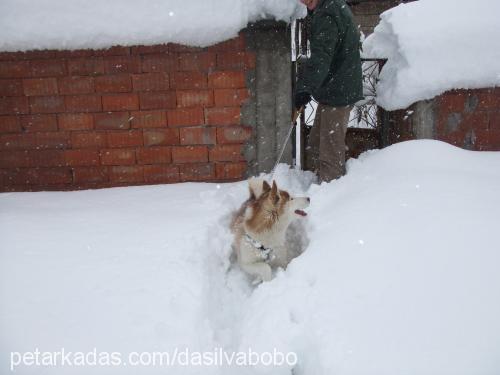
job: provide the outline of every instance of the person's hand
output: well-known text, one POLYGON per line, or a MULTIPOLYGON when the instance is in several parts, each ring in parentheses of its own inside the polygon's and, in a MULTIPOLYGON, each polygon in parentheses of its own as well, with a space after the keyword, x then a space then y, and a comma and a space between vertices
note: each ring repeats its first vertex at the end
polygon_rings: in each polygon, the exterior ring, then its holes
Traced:
POLYGON ((310 102, 311 98, 311 96, 309 93, 305 92, 299 92, 295 94, 294 103, 295 108, 296 110, 300 110, 301 108, 305 107, 306 104, 310 102))

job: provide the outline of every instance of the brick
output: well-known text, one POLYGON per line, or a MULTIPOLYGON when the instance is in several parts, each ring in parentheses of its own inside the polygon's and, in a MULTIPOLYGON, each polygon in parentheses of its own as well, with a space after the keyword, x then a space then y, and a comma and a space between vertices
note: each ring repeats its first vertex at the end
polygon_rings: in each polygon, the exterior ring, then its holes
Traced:
POLYGON ((8 134, 0 135, 0 150, 17 150, 36 149, 36 139, 35 134, 29 134, 20 133, 16 134, 8 134))
POLYGON ((5 52, 0 52, 0 61, 10 61, 21 60, 22 58, 22 52, 7 52, 3 51, 5 52))
POLYGON ((0 115, 19 114, 28 113, 29 111, 28 98, 24 97, 0 97, 0 115))
POLYGON ((478 105, 477 109, 480 110, 494 110, 499 109, 500 103, 500 98, 495 96, 494 91, 495 90, 483 90, 485 91, 480 91, 478 94, 478 105))
POLYGON ((176 129, 157 129, 153 130, 143 130, 144 142, 144 146, 148 146, 179 145, 179 131, 176 129))
POLYGON ((78 149, 74 150, 65 150, 64 153, 65 164, 68 166, 95 166, 99 164, 100 159, 100 155, 99 151, 95 150, 87 150, 89 149, 81 150, 78 149))
POLYGON ((476 145, 478 150, 485 151, 500 151, 500 131, 498 130, 482 129, 475 131, 476 139, 476 145))
POLYGON ((142 45, 138 46, 135 46, 131 47, 131 54, 134 55, 155 54, 163 53, 167 53, 169 50, 169 46, 166 44, 155 44, 157 45, 147 46, 142 45))
POLYGON ((22 130, 20 122, 20 118, 17 116, 0 116, 0 134, 21 132, 22 130))
POLYGON ((140 92, 140 106, 141 110, 156 109, 161 109, 176 108, 176 95, 174 91, 168 91, 164 92, 140 92))
POLYGON ((130 75, 126 74, 115 74, 117 75, 101 76, 95 78, 95 92, 112 93, 119 93, 128 92, 132 91, 132 83, 130 75))
POLYGON ((65 60, 34 60, 30 62, 31 74, 32 77, 54 77, 67 75, 67 69, 65 60))
POLYGON ((121 183, 138 183, 144 181, 144 175, 143 166, 114 166, 109 169, 109 176, 110 182, 121 183))
POLYGON ((37 78, 33 79, 23 79, 23 87, 24 95, 29 96, 41 96, 54 95, 58 93, 57 79, 53 78, 37 78))
POLYGON ((158 55, 147 55, 143 56, 142 67, 142 71, 146 73, 159 72, 172 72, 178 70, 178 57, 174 54, 160 54, 158 55))
POLYGON ((38 96, 34 97, 30 97, 29 102, 30 112, 34 114, 37 113, 53 113, 64 112, 66 108, 65 105, 64 98, 59 96, 38 96))
POLYGON ((18 150, 0 151, 0 168, 32 167, 45 167, 64 166, 63 150, 52 149, 48 150, 18 150))
POLYGON ((233 162, 244 161, 244 157, 242 155, 242 145, 217 145, 209 150, 209 161, 229 161, 233 162))
POLYGON ((27 169, 10 170, 6 178, 7 182, 12 185, 40 185, 45 184, 49 185, 54 184, 68 184, 72 182, 72 173, 70 168, 31 168, 27 169))
POLYGON ((197 53, 183 53, 179 54, 179 71, 189 71, 193 70, 200 71, 208 71, 214 69, 216 65, 216 54, 212 52, 201 52, 197 53))
POLYGON ((73 180, 75 184, 86 183, 101 183, 109 181, 108 171, 108 167, 102 167, 98 166, 96 167, 77 167, 73 168, 73 180))
POLYGON ((159 72, 161 73, 152 73, 136 74, 132 75, 132 83, 134 91, 164 91, 170 89, 169 76, 167 73, 159 72))
POLYGON ((138 164, 160 164, 171 163, 172 158, 171 155, 171 147, 148 147, 146 148, 141 148, 137 150, 137 160, 138 164))
POLYGON ((184 53, 199 52, 203 52, 205 49, 201 47, 188 46, 180 44, 174 43, 170 43, 169 46, 169 51, 172 52, 184 53))
POLYGON ((459 112, 457 113, 463 112, 465 108, 465 104, 467 96, 466 94, 462 93, 447 92, 439 97, 439 105, 442 110, 444 109, 447 112, 459 112))
POLYGON ((235 126, 231 126, 229 127, 221 127, 217 128, 217 143, 221 144, 244 143, 246 141, 251 137, 252 131, 251 127, 235 126))
POLYGON ((101 95, 70 95, 68 96, 64 96, 64 102, 66 107, 66 111, 71 112, 98 112, 102 110, 101 95))
POLYGON ((8 79, 16 78, 20 78, 31 77, 30 61, 0 61, 0 78, 10 78, 8 79))
POLYGON ((94 91, 94 77, 71 76, 69 77, 58 78, 58 83, 59 93, 63 95, 88 94, 95 92, 94 91))
POLYGON ((172 147, 172 159, 174 163, 185 163, 208 162, 208 148, 205 146, 186 146, 182 147, 172 147))
POLYGON ((209 125, 238 125, 240 122, 240 107, 216 107, 214 108, 205 108, 206 124, 209 125))
POLYGON ((244 162, 237 163, 216 163, 216 178, 220 180, 231 180, 231 181, 244 179, 247 169, 247 164, 244 162))
POLYGON ((142 130, 132 130, 128 131, 112 131, 107 133, 107 141, 108 147, 112 148, 142 146, 143 144, 143 135, 142 130))
POLYGON ((167 118, 166 111, 135 111, 131 113, 131 122, 132 128, 150 128, 167 127, 167 118))
POLYGON ((171 79, 171 87, 174 89, 201 89, 207 87, 207 83, 208 77, 206 73, 195 71, 191 71, 187 72, 176 72, 172 74, 171 79))
POLYGON ((190 145, 211 144, 215 144, 216 140, 216 128, 198 127, 189 127, 185 128, 180 128, 180 145, 190 145))
POLYGON ((69 148, 71 144, 70 141, 70 134, 66 132, 37 132, 39 133, 34 133, 36 137, 36 149, 55 148, 61 149, 64 148, 69 148))
POLYGON ((136 154, 134 149, 107 149, 101 151, 101 165, 130 165, 135 164, 136 154))
POLYGON ((131 48, 130 47, 120 46, 112 46, 112 47, 105 49, 93 50, 93 54, 97 56, 126 56, 130 55, 131 51, 130 52, 131 48))
POLYGON ((38 114, 39 115, 28 115, 20 117, 20 121, 23 132, 42 132, 57 131, 57 116, 52 114, 46 114, 42 115, 38 114))
POLYGON ((71 144, 73 148, 101 148, 106 147, 106 137, 104 132, 71 132, 71 144))
POLYGON ((120 94, 104 95, 102 98, 103 111, 112 111, 135 110, 139 110, 139 98, 137 94, 131 94, 120 94))
POLYGON ((66 148, 70 146, 70 138, 68 133, 62 132, 40 132, 36 133, 5 134, 0 136, 0 150, 39 149, 66 148))
POLYGON ((128 112, 108 112, 106 113, 98 113, 94 114, 94 120, 95 128, 99 130, 111 130, 109 129, 120 130, 129 129, 130 127, 131 117, 128 112))
POLYGON ((168 165, 144 165, 144 178, 145 182, 150 183, 175 183, 180 181, 179 168, 178 166, 168 165))
MULTIPOLYGON (((490 114, 490 118, 489 129, 494 130, 500 130, 500 109, 496 112, 491 112, 490 114)), ((1 127, 1 119, 0 121, 0 129, 1 127)))
POLYGON ((102 74, 104 74, 104 62, 102 57, 95 58, 88 58, 68 60, 68 71, 70 75, 91 76, 102 74))
POLYGON ((205 123, 204 116, 204 112, 202 108, 184 108, 180 109, 167 111, 168 125, 173 127, 180 126, 187 126, 202 125, 205 123))
POLYGON ((249 91, 246 89, 214 89, 214 100, 215 106, 224 107, 230 107, 241 106, 249 97, 249 91))
POLYGON ((208 88, 246 88, 246 77, 244 71, 218 71, 209 74, 208 79, 208 88))
POLYGON ((489 114, 486 112, 481 112, 477 111, 472 113, 471 113, 464 117, 463 121, 461 123, 461 127, 468 129, 489 129, 489 114))
POLYGON ((107 74, 130 73, 141 73, 141 58, 138 56, 111 56, 104 58, 104 72, 107 74))
POLYGON ((256 57, 254 53, 246 52, 236 52, 233 51, 229 52, 223 52, 217 53, 217 69, 224 70, 240 70, 255 69, 256 61, 256 57))
POLYGON ((210 180, 215 178, 215 169, 213 163, 205 163, 201 164, 186 164, 180 165, 180 177, 181 181, 205 181, 210 180))
POLYGON ((22 96, 23 94, 23 87, 22 80, 20 79, 0 79, 0 96, 22 96))
POLYGON ((31 160, 29 156, 28 151, 10 151, 12 150, 4 151, 0 151, 0 168, 11 168, 26 167, 30 166, 32 160, 31 160))
POLYGON ((239 36, 220 43, 214 45, 209 47, 208 49, 209 51, 220 52, 226 52, 241 51, 245 50, 246 46, 245 39, 243 34, 239 34, 239 36))
POLYGON ((55 51, 55 53, 54 57, 57 58, 61 58, 68 59, 75 58, 92 57, 93 55, 93 50, 87 49, 80 49, 78 50, 59 50, 55 51))
POLYGON ((88 130, 93 129, 93 123, 94 123, 92 114, 84 113, 72 113, 68 114, 57 114, 57 120, 58 126, 60 130, 72 130, 70 131, 79 130, 88 130))
POLYGON ((54 59, 57 58, 57 51, 55 50, 31 50, 29 51, 21 52, 21 59, 30 60, 54 59))
POLYGON ((213 94, 213 90, 182 90, 177 92, 177 107, 209 107, 213 106, 214 101, 213 94))

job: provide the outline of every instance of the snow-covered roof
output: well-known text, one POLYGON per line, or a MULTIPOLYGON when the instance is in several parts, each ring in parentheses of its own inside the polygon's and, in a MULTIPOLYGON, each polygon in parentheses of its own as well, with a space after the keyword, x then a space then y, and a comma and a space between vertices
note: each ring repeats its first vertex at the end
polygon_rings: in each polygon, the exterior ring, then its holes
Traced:
POLYGON ((116 45, 148 45, 171 42, 195 46, 207 46, 233 37, 250 22, 262 19, 272 19, 289 21, 296 16, 303 15, 305 8, 296 0, 151 0, 145 1, 127 0, 3 0, 0 3, 0 51, 22 51, 34 49, 69 49, 104 48, 116 45))
POLYGON ((379 105, 389 110, 402 109, 419 100, 430 99, 450 89, 491 87, 500 85, 500 0, 420 0, 415 2, 400 5, 387 11, 381 15, 381 20, 374 33, 365 40, 363 48, 365 56, 389 58, 381 73, 377 91, 379 105))

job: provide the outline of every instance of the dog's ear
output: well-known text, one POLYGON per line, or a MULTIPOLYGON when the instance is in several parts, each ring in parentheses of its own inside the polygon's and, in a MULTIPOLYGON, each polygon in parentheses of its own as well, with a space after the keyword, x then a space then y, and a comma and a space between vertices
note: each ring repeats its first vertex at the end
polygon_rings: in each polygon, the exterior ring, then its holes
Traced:
POLYGON ((249 186, 250 200, 256 200, 256 195, 252 187, 253 186, 249 186))
POLYGON ((273 179, 273 183, 271 191, 271 196, 275 196, 277 195, 277 191, 278 191, 276 182, 273 179))
POLYGON ((266 193, 271 190, 271 188, 268 182, 267 181, 263 181, 263 193, 266 193))

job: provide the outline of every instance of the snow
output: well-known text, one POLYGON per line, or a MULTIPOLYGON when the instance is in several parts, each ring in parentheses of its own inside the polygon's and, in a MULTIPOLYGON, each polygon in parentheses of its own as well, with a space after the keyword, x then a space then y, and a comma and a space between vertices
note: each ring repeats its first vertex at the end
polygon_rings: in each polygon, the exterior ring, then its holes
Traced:
MULTIPOLYGON (((500 153, 467 151, 436 141, 412 141, 369 152, 348 163, 348 174, 338 181, 321 185, 311 184, 311 175, 280 165, 275 175, 279 185, 297 194, 312 197, 307 218, 294 224, 308 248, 271 282, 254 287, 230 260, 229 214, 247 198, 247 183, 214 184, 196 183, 72 192, 0 193, 0 373, 8 373, 10 351, 92 350, 120 352, 162 350, 187 347, 193 350, 242 350, 296 352, 299 360, 294 375, 319 374, 496 374, 500 372, 500 287, 498 231, 500 204, 500 153)), ((290 366, 245 368, 197 367, 160 368, 156 367, 42 367, 18 366, 16 374, 200 374, 290 374, 290 366)))
POLYGON ((0 27, 2 34, 0 41, 0 51, 22 51, 36 49, 69 49, 104 48, 116 45, 150 45, 170 42, 194 46, 206 46, 232 38, 250 22, 270 18, 289 22, 292 18, 303 15, 306 9, 296 0, 187 0, 182 2, 170 0, 149 0, 145 2, 133 0, 36 0, 1 0, 0 5, 0 27))
POLYGON ((496 0, 459 1, 453 0, 420 0, 400 5, 383 13, 379 24, 363 44, 364 56, 375 58, 387 58, 388 60, 381 73, 377 90, 378 104, 388 110, 404 109, 415 102, 432 98, 450 89, 469 89, 500 86, 500 24, 497 19, 500 12, 500 2, 496 0))

